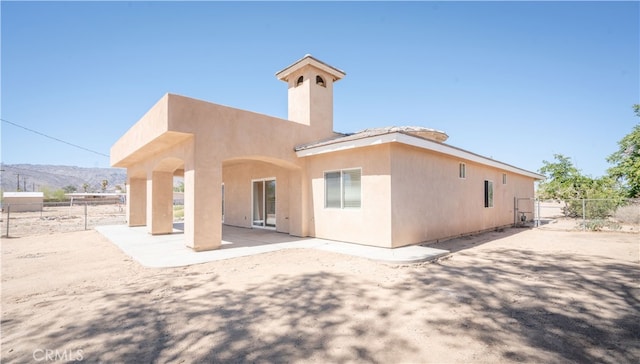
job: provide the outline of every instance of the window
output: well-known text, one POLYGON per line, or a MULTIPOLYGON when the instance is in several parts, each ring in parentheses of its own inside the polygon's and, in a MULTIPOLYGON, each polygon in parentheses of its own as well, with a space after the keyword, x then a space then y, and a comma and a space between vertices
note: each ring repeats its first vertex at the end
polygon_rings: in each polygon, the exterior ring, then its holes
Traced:
POLYGON ((350 169, 338 171, 325 172, 325 208, 361 208, 361 169, 350 169))
POLYGON ((343 200, 343 208, 359 208, 361 205, 361 170, 347 170, 342 172, 343 200))
POLYGON ((508 174, 504 173, 502 175, 502 184, 507 184, 507 175, 508 174))
POLYGON ((325 207, 330 208, 341 208, 341 200, 340 196, 341 186, 341 172, 326 172, 325 175, 325 207))
POLYGON ((484 183, 484 207, 487 208, 493 207, 493 182, 491 181, 485 180, 484 183))
POLYGON ((320 75, 316 76, 316 84, 317 84, 323 87, 327 87, 326 86, 324 79, 320 76, 318 76, 320 75))
POLYGON ((297 79, 296 83, 296 87, 302 85, 304 80, 304 78, 305 77, 301 76, 297 79))
POLYGON ((466 178, 466 164, 464 163, 460 163, 459 166, 459 178, 464 179, 466 178))

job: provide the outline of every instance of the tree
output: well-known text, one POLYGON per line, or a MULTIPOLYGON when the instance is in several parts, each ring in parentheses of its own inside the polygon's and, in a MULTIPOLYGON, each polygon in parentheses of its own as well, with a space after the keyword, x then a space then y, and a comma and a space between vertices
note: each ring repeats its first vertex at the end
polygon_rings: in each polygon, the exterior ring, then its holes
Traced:
POLYGON ((564 200, 582 198, 581 193, 581 187, 584 183, 585 177, 581 175, 580 171, 574 166, 570 158, 560 154, 554 154, 555 163, 549 162, 543 159, 543 167, 538 171, 546 176, 546 180, 540 183, 538 191, 540 199, 547 199, 564 200))
MULTIPOLYGON (((608 162, 615 165, 608 169, 608 174, 622 184, 625 188, 627 197, 632 198, 636 198, 640 197, 640 124, 637 124, 630 133, 623 137, 618 143, 619 149, 607 158, 608 162)), ((636 116, 640 117, 640 103, 633 106, 636 116)))
POLYGON ((71 185, 68 185, 62 188, 65 193, 73 193, 77 191, 77 188, 75 186, 71 185))
POLYGON ((83 183, 82 187, 84 192, 87 193, 89 189, 90 185, 89 184, 85 182, 86 183, 83 183))
POLYGON ((108 180, 104 179, 106 180, 102 180, 101 186, 103 194, 106 190, 108 185, 108 180))
POLYGON ((45 186, 41 187, 41 192, 43 192, 44 198, 44 200, 48 202, 57 201, 64 201, 67 199, 65 195, 65 191, 62 189, 52 189, 48 186, 45 186))
POLYGON ((173 189, 175 193, 176 192, 184 192, 184 181, 183 183, 182 181, 177 184, 179 185, 174 185, 173 189))
POLYGON ((566 214, 573 217, 577 217, 583 215, 590 219, 603 219, 612 215, 618 206, 622 204, 623 200, 622 192, 616 180, 608 176, 593 179, 588 177, 583 177, 580 187, 582 198, 587 199, 584 203, 580 200, 567 201, 567 205, 565 209, 566 214))
POLYGON ((560 154, 554 154, 555 163, 543 161, 544 166, 538 170, 548 178, 539 185, 538 194, 541 199, 552 199, 566 201, 564 213, 569 216, 580 216, 584 213, 590 218, 604 218, 610 215, 621 202, 621 192, 615 180, 609 176, 594 178, 582 175, 578 169, 574 166, 570 158, 560 154), (583 204, 582 199, 590 199, 589 203, 584 205, 587 211, 582 211, 583 204))

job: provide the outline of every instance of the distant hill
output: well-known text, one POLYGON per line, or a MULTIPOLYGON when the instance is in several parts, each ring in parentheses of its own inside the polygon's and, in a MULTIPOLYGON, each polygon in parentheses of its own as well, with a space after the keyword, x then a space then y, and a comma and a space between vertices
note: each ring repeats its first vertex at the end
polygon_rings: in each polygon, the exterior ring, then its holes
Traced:
POLYGON ((1 181, 2 190, 9 192, 16 191, 18 186, 18 178, 21 191, 39 191, 43 188, 56 189, 60 189, 70 185, 75 187, 78 192, 84 192, 83 186, 85 183, 89 185, 87 192, 102 192, 102 180, 108 180, 107 192, 113 192, 116 186, 124 186, 126 179, 126 169, 114 168, 88 168, 73 166, 49 165, 15 164, 13 165, 7 164, 2 164, 1 181))

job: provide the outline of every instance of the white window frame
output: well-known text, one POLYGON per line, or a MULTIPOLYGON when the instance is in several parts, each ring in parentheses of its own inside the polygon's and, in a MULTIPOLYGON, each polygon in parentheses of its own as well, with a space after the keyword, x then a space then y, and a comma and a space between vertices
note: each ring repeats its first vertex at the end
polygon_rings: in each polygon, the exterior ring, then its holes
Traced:
POLYGON ((362 167, 355 167, 353 168, 348 168, 333 170, 329 170, 323 171, 324 195, 324 208, 327 209, 361 209, 362 205, 362 167), (360 172, 360 197, 359 195, 360 206, 356 207, 345 207, 344 200, 344 181, 343 177, 345 171, 356 171, 356 170, 360 172), (327 180, 326 175, 329 173, 337 173, 340 172, 340 207, 333 207, 327 206, 327 180))
MULTIPOLYGON (((276 213, 276 227, 271 227, 266 225, 266 215, 265 220, 264 226, 254 225, 254 194, 253 186, 254 182, 261 182, 276 181, 276 195, 277 197, 277 180, 275 176, 273 177, 267 177, 263 178, 251 179, 250 185, 251 197, 250 204, 251 202, 250 215, 250 224, 251 228, 263 229, 270 230, 277 230, 277 212, 276 213)), ((277 211, 277 207, 278 201, 276 196, 276 211, 277 211)))
POLYGON ((459 165, 459 179, 466 179, 466 163, 462 162, 460 162, 459 165))

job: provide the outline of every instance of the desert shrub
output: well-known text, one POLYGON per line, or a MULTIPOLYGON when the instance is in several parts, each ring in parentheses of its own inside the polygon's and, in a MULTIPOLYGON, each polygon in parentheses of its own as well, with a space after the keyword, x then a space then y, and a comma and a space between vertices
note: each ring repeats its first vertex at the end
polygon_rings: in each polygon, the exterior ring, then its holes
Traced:
POLYGON ((174 205, 173 207, 173 211, 174 219, 178 219, 179 220, 184 218, 184 206, 182 205, 174 205))
MULTIPOLYGON (((620 203, 617 199, 608 199, 604 200, 584 200, 584 216, 588 219, 605 219, 613 215, 620 203)), ((568 200, 563 210, 564 214, 569 217, 579 218, 583 216, 583 200, 568 200)))
POLYGON ((640 203, 637 203, 618 207, 615 212, 614 215, 615 220, 621 223, 632 224, 640 224, 640 203))
POLYGON ((605 229, 612 230, 620 230, 621 226, 616 222, 604 219, 595 219, 593 220, 589 220, 584 223, 581 223, 580 226, 585 226, 586 230, 595 231, 601 231, 605 229))
POLYGON ((57 202, 68 201, 68 199, 63 189, 52 189, 48 187, 44 186, 39 189, 43 192, 44 198, 44 202, 57 202))

